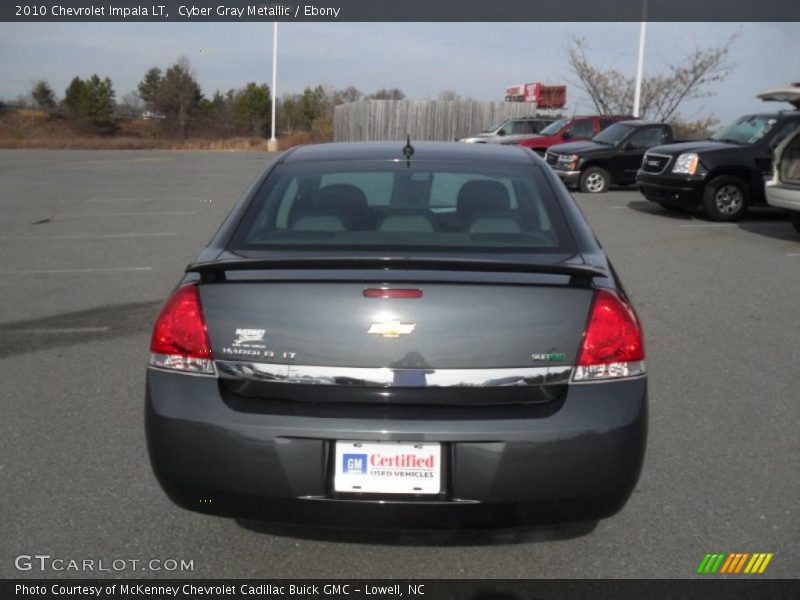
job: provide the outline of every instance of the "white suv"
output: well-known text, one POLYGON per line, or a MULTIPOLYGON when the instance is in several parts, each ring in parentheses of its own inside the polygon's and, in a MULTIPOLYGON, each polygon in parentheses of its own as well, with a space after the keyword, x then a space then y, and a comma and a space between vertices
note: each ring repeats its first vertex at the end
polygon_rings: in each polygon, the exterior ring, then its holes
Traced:
POLYGON ((771 181, 767 182, 766 189, 767 201, 770 205, 790 211, 790 219, 795 229, 800 233, 800 129, 782 142, 775 150, 773 177, 771 181))

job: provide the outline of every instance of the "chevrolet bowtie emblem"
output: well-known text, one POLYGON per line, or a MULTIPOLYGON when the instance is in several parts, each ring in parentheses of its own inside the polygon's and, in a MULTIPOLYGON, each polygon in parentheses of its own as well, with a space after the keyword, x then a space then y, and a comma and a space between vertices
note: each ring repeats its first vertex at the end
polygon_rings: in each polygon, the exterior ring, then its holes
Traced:
POLYGON ((392 320, 388 321, 375 322, 371 324, 367 333, 379 335, 384 338, 397 338, 403 335, 410 334, 415 329, 416 323, 403 323, 398 320, 392 320))

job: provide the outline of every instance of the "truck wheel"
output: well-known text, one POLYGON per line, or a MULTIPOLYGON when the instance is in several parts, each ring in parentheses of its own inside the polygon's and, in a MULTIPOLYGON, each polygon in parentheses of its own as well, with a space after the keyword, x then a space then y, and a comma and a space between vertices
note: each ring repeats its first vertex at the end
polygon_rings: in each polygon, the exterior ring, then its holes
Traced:
POLYGON ((706 185, 703 194, 703 209, 708 218, 713 221, 731 222, 737 220, 746 213, 749 203, 749 188, 740 177, 724 175, 715 178, 706 185))
POLYGON ((605 169, 598 167, 590 167, 582 171, 579 182, 579 188, 582 193, 602 193, 608 191, 610 183, 610 175, 605 169))
POLYGON ((800 233, 800 213, 795 212, 791 212, 793 213, 790 213, 790 218, 793 226, 798 233, 800 233))

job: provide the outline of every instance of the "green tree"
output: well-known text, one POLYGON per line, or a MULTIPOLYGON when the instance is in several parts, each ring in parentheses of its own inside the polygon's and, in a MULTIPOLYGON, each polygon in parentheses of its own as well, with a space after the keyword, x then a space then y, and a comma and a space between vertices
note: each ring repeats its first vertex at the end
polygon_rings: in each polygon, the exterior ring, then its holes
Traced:
POLYGON ((51 110, 55 108, 57 103, 53 89, 50 86, 45 80, 39 80, 33 87, 31 95, 36 104, 41 108, 45 110, 51 110))
POLYGON ((138 85, 139 94, 150 109, 164 115, 164 126, 170 129, 181 137, 185 137, 191 125, 199 120, 202 115, 201 107, 203 99, 202 91, 195 77, 188 60, 184 57, 179 57, 178 61, 166 70, 162 76, 160 69, 154 67, 147 71, 144 80, 138 85))
POLYGON ((299 116, 300 121, 299 126, 304 130, 309 130, 312 124, 316 119, 325 114, 326 110, 326 96, 324 88, 320 85, 315 88, 306 87, 299 101, 299 116))
POLYGON ((65 91, 63 102, 70 116, 74 118, 81 118, 85 116, 88 102, 88 86, 82 79, 75 76, 65 91))
POLYGON ((270 121, 271 113, 271 96, 269 87, 265 84, 259 85, 253 82, 246 84, 245 88, 238 93, 234 102, 234 110, 238 117, 249 126, 249 130, 254 137, 263 136, 266 132, 266 125, 270 121))
POLYGON ((139 97, 146 105, 149 110, 156 110, 157 98, 162 82, 162 73, 159 68, 153 67, 147 71, 143 80, 139 83, 138 88, 139 97))
POLYGON ((101 78, 97 75, 93 74, 86 83, 87 93, 86 116, 90 123, 99 127, 108 127, 113 126, 113 119, 115 108, 115 94, 112 83, 109 77, 101 78))

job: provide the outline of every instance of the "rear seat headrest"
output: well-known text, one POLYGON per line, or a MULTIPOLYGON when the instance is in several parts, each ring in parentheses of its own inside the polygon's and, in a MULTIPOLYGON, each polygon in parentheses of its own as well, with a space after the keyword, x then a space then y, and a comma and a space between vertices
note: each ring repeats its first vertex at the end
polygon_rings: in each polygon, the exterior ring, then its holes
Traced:
POLYGON ((504 212, 510 210, 510 197, 507 189, 501 182, 485 179, 487 180, 473 180, 465 182, 459 190, 457 201, 457 212, 467 216, 477 212, 504 212))
POLYGON ((330 184, 319 189, 314 198, 314 210, 327 210, 360 211, 368 208, 368 202, 366 196, 362 190, 355 185, 347 184, 330 184))

